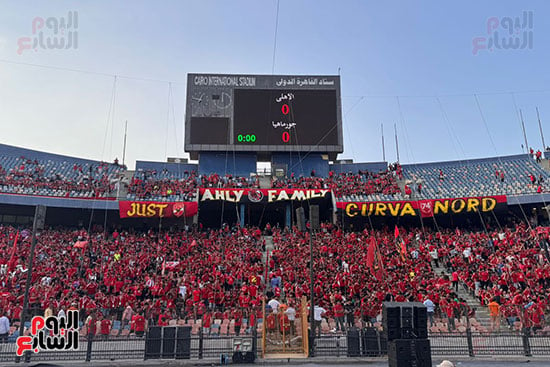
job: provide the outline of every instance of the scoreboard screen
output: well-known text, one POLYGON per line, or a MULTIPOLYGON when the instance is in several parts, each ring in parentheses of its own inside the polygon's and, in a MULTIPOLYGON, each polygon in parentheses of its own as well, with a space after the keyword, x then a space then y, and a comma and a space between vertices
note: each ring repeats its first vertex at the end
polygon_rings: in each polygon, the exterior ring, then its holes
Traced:
POLYGON ((284 90, 280 91, 268 90, 253 90, 235 89, 234 129, 234 144, 251 145, 338 145, 337 126, 336 92, 332 90, 284 90))
POLYGON ((334 155, 343 151, 340 85, 339 76, 302 76, 246 75, 188 74, 185 126, 185 150, 193 154, 203 151, 241 151, 270 153, 275 152, 319 152, 334 155))

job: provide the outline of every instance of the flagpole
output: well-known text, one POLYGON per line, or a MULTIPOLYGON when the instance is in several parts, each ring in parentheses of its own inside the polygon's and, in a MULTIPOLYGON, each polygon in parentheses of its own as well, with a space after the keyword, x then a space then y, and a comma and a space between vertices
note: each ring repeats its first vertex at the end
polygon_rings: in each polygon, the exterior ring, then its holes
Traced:
POLYGON ((520 116, 522 128, 524 139, 526 147, 527 152, 529 152, 529 147, 526 134, 523 117, 521 108, 519 111, 520 112, 520 116))
MULTIPOLYGON (((46 206, 39 205, 35 207, 31 244, 28 261, 27 270, 27 280, 25 286, 23 305, 20 317, 20 323, 19 334, 20 336, 24 335, 25 324, 29 303, 29 293, 32 281, 32 277, 33 263, 37 241, 37 236, 36 238, 37 231, 43 229, 46 213, 46 206)), ((29 352, 25 352, 25 360, 27 363, 30 359, 30 355, 29 352)), ((20 357, 16 355, 15 362, 19 364, 20 357)))
POLYGON ((538 120, 539 129, 542 141, 543 147, 542 151, 546 151, 546 146, 543 133, 540 117, 538 107, 536 107, 537 116, 538 120))
POLYGON ((384 132, 383 128, 383 124, 381 124, 381 132, 382 146, 383 162, 386 162, 385 149, 384 132))
POLYGON ((127 136, 127 130, 128 122, 126 119, 125 124, 124 140, 123 145, 123 151, 122 164, 124 167, 125 163, 126 150, 127 136))
POLYGON ((6 273, 6 286, 7 286, 9 279, 9 275, 13 268, 13 265, 15 254, 17 251, 17 244, 19 236, 19 231, 17 231, 12 245, 12 249, 9 260, 6 273))
POLYGON ((399 164, 400 160, 399 153, 398 138, 396 126, 396 124, 394 124, 395 140, 396 145, 397 161, 399 164))

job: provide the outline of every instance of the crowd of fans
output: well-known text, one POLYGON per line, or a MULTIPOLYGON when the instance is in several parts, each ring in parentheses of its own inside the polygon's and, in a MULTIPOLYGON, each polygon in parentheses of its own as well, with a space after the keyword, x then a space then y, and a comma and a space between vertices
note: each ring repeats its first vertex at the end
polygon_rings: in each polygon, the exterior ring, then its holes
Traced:
POLYGON ((29 189, 35 193, 39 192, 49 196, 72 197, 86 197, 103 198, 109 196, 115 188, 115 184, 117 179, 116 174, 118 167, 102 162, 95 164, 72 164, 72 168, 65 169, 57 164, 47 168, 45 163, 23 157, 19 157, 11 168, 0 165, 0 191, 19 194, 27 194, 29 189))
POLYGON ((525 223, 521 223, 514 228, 505 228, 488 232, 472 232, 450 231, 436 235, 438 256, 443 262, 446 268, 455 275, 479 300, 484 306, 494 302, 499 306, 495 310, 491 309, 492 316, 502 317, 509 327, 522 327, 540 329, 544 327, 549 308, 548 298, 550 294, 550 258, 548 236, 548 227, 532 228, 525 223))
MULTIPOLYGON (((101 198, 116 195, 119 191, 119 182, 122 178, 121 173, 127 168, 117 163, 111 164, 100 162, 96 164, 84 164, 61 161, 51 164, 54 168, 46 167, 44 162, 20 157, 16 166, 10 168, 2 167, 2 162, 8 158, 0 158, 0 188, 1 192, 64 197, 88 197, 101 198), (72 169, 65 169, 70 164, 72 169)), ((196 200, 196 188, 260 188, 259 177, 241 177, 230 174, 222 175, 217 174, 199 175, 194 171, 186 171, 182 174, 171 172, 164 169, 159 171, 153 170, 137 170, 126 185, 128 199, 135 200, 187 201, 196 200)), ((393 164, 385 171, 376 173, 367 171, 352 172, 338 174, 330 171, 328 177, 318 177, 313 170, 309 176, 305 175, 296 176, 293 172, 288 178, 276 178, 272 180, 271 188, 306 189, 332 189, 337 198, 353 195, 369 195, 374 194, 395 195, 401 192, 397 181, 403 178, 401 167, 397 164, 393 164)))
POLYGON ((368 195, 377 194, 392 195, 400 193, 401 191, 398 185, 398 180, 403 178, 401 168, 399 164, 390 165, 387 170, 377 173, 366 171, 360 171, 357 173, 343 173, 337 174, 332 171, 329 172, 329 178, 317 177, 313 171, 309 176, 303 176, 297 177, 292 173, 289 178, 277 179, 273 180, 272 186, 275 188, 282 188, 319 189, 329 189, 333 191, 336 198, 353 195, 368 195))
MULTIPOLYGON (((168 176, 160 179, 155 171, 137 171, 128 186, 128 193, 138 200, 167 199, 175 198, 187 200, 193 200, 196 194, 196 188, 260 188, 259 177, 242 177, 229 174, 223 175, 216 174, 206 175, 198 175, 194 172, 185 174, 183 178, 179 178, 168 176)), ((378 193, 386 195, 394 195, 401 192, 397 182, 402 176, 400 165, 392 165, 388 170, 378 173, 367 172, 347 173, 336 174, 330 170, 328 178, 317 177, 313 171, 310 176, 296 176, 292 173, 289 178, 273 178, 270 188, 289 189, 332 189, 337 198, 352 195, 369 195, 378 193)))
MULTIPOLYGON (((259 306, 260 298, 261 276, 263 269, 261 262, 262 249, 259 232, 253 229, 230 230, 221 231, 191 232, 186 231, 158 234, 152 233, 113 232, 106 236, 101 232, 88 233, 82 230, 48 230, 41 233, 35 259, 29 303, 34 315, 50 308, 54 314, 72 307, 79 309, 83 318, 94 310, 108 319, 122 320, 124 310, 130 305, 130 314, 140 314, 152 324, 164 325, 166 321, 177 318, 199 319, 209 312, 212 317, 229 319, 237 314, 237 305, 249 312, 250 306, 259 306), (247 286, 248 297, 244 300, 241 288, 247 286)), ((20 319, 30 238, 28 230, 18 233, 13 227, 0 227, 0 251, 2 255, 0 306, 11 320, 20 319), (17 236, 19 240, 15 261, 10 265, 13 242, 17 236)))
MULTIPOLYGON (((82 318, 91 317, 131 325, 134 316, 147 320, 149 324, 167 325, 170 320, 182 320, 194 326, 197 319, 208 332, 215 325, 214 320, 232 320, 236 331, 245 325, 254 325, 262 316, 262 297, 273 307, 283 303, 299 314, 301 296, 309 297, 309 233, 268 228, 264 230, 272 235, 274 248, 264 260, 265 240, 258 228, 225 227, 220 230, 163 232, 103 231, 99 228, 89 233, 83 230, 51 229, 40 233, 33 270, 29 302, 33 314, 56 314, 79 308, 82 318)), ((483 307, 489 306, 492 316, 501 317, 512 327, 525 327, 534 330, 543 329, 549 309, 550 279, 548 227, 531 228, 524 222, 514 226, 479 231, 400 229, 397 240, 393 229, 346 232, 334 225, 326 224, 314 237, 314 292, 319 315, 329 320, 334 332, 356 324, 380 326, 381 308, 383 300, 431 302, 437 320, 453 331, 464 317, 475 319, 475 309, 459 296, 459 287, 465 287, 477 297, 483 307), (446 275, 437 271, 440 266, 446 268, 446 275)), ((0 225, 0 308, 12 322, 20 319, 26 278, 26 263, 29 253, 30 231, 0 225)), ((492 328, 500 327, 500 320, 492 328)))
POLYGON ((127 183, 121 178, 125 168, 117 163, 73 163, 61 161, 46 166, 44 162, 21 157, 17 159, 17 164, 3 167, 4 160, 13 158, 0 157, 0 192, 65 197, 90 197, 102 198, 119 194, 122 186, 126 184, 128 200, 189 201, 196 200, 197 188, 233 188, 330 189, 338 200, 349 201, 363 200, 367 201, 433 198, 456 195, 461 197, 506 194, 528 194, 548 192, 550 181, 547 174, 535 163, 520 157, 515 160, 501 162, 497 165, 485 162, 451 166, 408 166, 405 173, 399 163, 391 164, 385 171, 329 172, 327 177, 319 177, 314 170, 307 174, 297 175, 291 172, 288 177, 273 177, 270 185, 260 186, 260 176, 243 177, 230 174, 198 174, 194 171, 171 172, 166 169, 159 170, 137 170, 127 183), (73 169, 66 169, 69 164, 73 169))
POLYGON ((223 176, 218 174, 212 174, 210 175, 203 175, 199 176, 200 186, 204 188, 259 188, 259 181, 257 177, 252 177, 248 178, 246 177, 236 176, 229 174, 223 176))
POLYGON ((195 199, 196 195, 197 181, 197 177, 194 171, 190 172, 185 172, 182 178, 176 178, 166 172, 160 172, 161 176, 154 170, 141 170, 135 172, 128 185, 127 190, 128 194, 132 195, 132 199, 145 200, 165 200, 176 199, 180 201, 191 201, 195 199))

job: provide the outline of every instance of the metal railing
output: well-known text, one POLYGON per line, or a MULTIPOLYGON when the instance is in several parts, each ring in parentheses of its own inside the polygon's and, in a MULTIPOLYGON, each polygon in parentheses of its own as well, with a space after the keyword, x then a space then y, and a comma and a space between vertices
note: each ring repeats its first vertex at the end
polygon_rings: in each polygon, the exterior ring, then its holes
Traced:
MULTIPOLYGON (((535 335, 527 331, 517 333, 508 332, 485 334, 467 332, 463 333, 433 333, 429 335, 432 356, 550 356, 550 335, 535 335)), ((127 337, 95 338, 89 343, 85 336, 80 339, 78 350, 62 351, 49 351, 29 354, 28 362, 51 361, 60 361, 141 360, 145 359, 146 338, 131 335, 127 337)), ((377 357, 387 355, 387 342, 383 333, 363 330, 357 330, 348 334, 334 335, 322 335, 314 338, 314 343, 310 349, 314 357, 377 357)), ((233 353, 233 342, 236 336, 215 336, 198 334, 190 336, 190 352, 187 358, 196 360, 203 359, 218 359, 223 355, 231 357, 233 353)), ((0 364, 15 361, 17 344, 13 342, 0 344, 0 364)), ((261 335, 257 335, 252 349, 256 356, 261 356, 261 335)), ((254 337, 247 335, 240 337, 254 341, 254 337)))

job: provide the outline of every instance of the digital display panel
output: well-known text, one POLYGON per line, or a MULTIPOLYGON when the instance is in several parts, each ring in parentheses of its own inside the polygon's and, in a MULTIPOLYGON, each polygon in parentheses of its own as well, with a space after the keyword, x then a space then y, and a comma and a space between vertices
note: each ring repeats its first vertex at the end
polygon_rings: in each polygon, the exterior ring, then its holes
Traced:
POLYGON ((235 89, 234 94, 235 99, 234 118, 234 129, 233 138, 234 144, 249 145, 338 145, 336 92, 332 90, 265 90, 235 89))
POLYGON ((211 117, 191 117, 191 134, 199 141, 203 142, 203 144, 229 144, 229 118, 211 117))
POLYGON ((262 153, 264 157, 274 152, 313 152, 328 153, 331 158, 343 151, 340 81, 340 76, 234 75, 214 74, 188 74, 185 122, 185 150, 195 158, 200 151, 234 151, 262 153))

